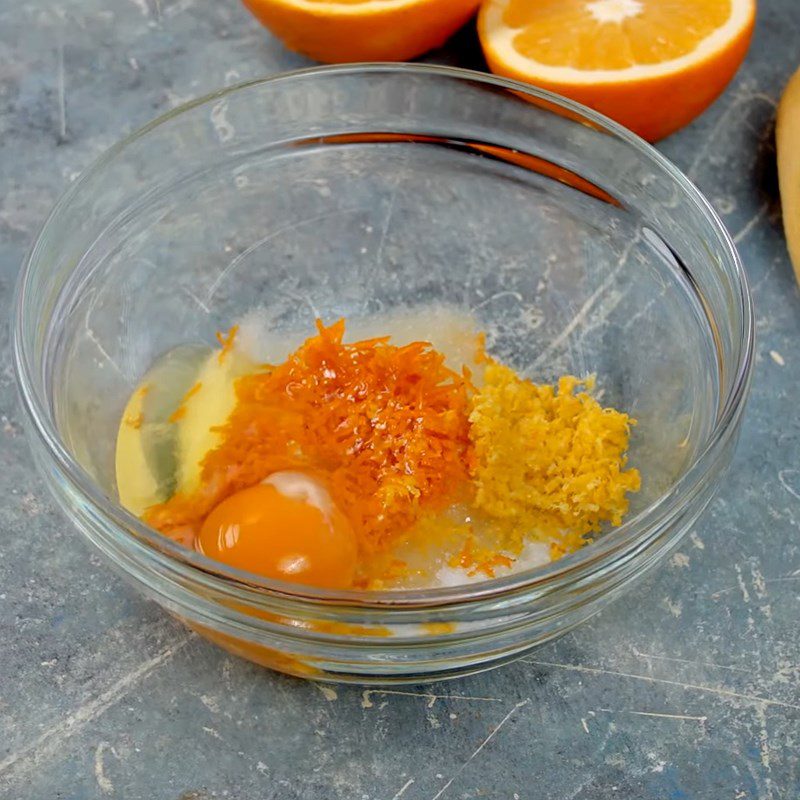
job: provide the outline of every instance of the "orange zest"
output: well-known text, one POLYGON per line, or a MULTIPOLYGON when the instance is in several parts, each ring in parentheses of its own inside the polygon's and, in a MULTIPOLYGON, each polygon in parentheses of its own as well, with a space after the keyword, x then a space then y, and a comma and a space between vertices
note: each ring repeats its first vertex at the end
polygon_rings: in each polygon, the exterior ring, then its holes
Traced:
POLYGON ((364 61, 403 61, 412 59, 442 44, 473 16, 480 0, 243 0, 244 4, 259 21, 273 32, 289 48, 319 61, 334 63, 364 61))
POLYGON ((177 422, 185 416, 186 412, 186 404, 190 398, 199 392, 202 387, 202 382, 196 382, 187 392, 182 399, 179 405, 169 417, 168 420, 171 424, 177 422))
POLYGON ((536 531, 540 539, 557 543, 553 556, 575 550, 586 543, 586 536, 598 532, 604 523, 620 525, 629 505, 626 494, 640 489, 640 475, 636 469, 626 469, 630 427, 636 424, 627 414, 601 406, 585 389, 593 386, 593 379, 581 381, 571 376, 561 377, 557 387, 524 381, 506 366, 493 362, 486 368, 484 388, 473 400, 470 433, 474 450, 473 477, 475 488, 475 507, 507 527, 509 547, 516 552, 522 547, 525 532, 536 531))
POLYGON ((490 70, 569 97, 606 114, 650 141, 662 138, 691 121, 714 101, 731 79, 747 53, 755 21, 755 0, 535 0, 484 0, 478 19, 479 36, 490 70))
MULTIPOLYGON (((471 577, 493 578, 511 569, 528 541, 548 542, 554 559, 579 548, 606 524, 619 525, 628 509, 627 493, 639 490, 640 474, 626 465, 631 418, 612 408, 604 408, 590 395, 594 380, 562 376, 557 386, 528 382, 487 354, 485 334, 477 335, 472 360, 476 378, 465 363, 458 372, 445 365, 445 356, 425 341, 396 346, 386 336, 346 344, 344 320, 327 327, 318 320, 317 332, 280 364, 260 366, 232 381, 235 401, 225 423, 212 428, 214 445, 193 465, 200 470, 196 486, 146 510, 144 519, 167 536, 191 543, 216 560, 271 577, 328 587, 378 589, 425 577, 426 553, 471 577), (315 487, 312 494, 297 496, 291 486, 315 487)), ((179 422, 202 385, 198 382, 186 394, 169 421, 179 422)), ((221 359, 235 347, 236 330, 219 337, 221 359)))
POLYGON ((450 558, 447 564, 452 568, 462 568, 471 577, 480 574, 488 578, 494 578, 496 568, 510 569, 513 565, 514 559, 491 548, 479 545, 476 541, 474 536, 470 535, 465 540, 461 551, 450 558))
POLYGON ((217 332, 216 337, 221 347, 220 353, 218 355, 219 364, 223 362, 233 347, 239 330, 239 325, 232 326, 227 335, 217 332))
POLYGON ((283 363, 242 377, 236 383, 237 405, 220 432, 221 443, 205 457, 202 466, 202 487, 195 496, 177 495, 148 512, 148 522, 163 530, 200 523, 213 507, 237 491, 257 484, 276 471, 292 469, 319 476, 327 485, 335 502, 347 515, 363 552, 379 551, 414 522, 422 510, 440 508, 467 479, 468 421, 468 384, 463 376, 444 366, 444 357, 423 341, 399 347, 388 343, 388 337, 345 344, 343 320, 327 328, 318 322, 318 332, 283 363))
POLYGON ((135 416, 131 417, 126 417, 124 421, 125 424, 136 430, 139 430, 144 422, 144 414, 141 412, 135 416))

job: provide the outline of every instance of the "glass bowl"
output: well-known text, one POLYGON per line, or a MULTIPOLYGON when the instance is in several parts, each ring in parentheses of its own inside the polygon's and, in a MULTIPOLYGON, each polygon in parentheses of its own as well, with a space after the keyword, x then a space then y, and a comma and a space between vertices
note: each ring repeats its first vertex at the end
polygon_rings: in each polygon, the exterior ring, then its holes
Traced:
POLYGON ((331 680, 385 682, 442 678, 500 665, 583 622, 627 589, 673 548, 705 507, 731 458, 746 398, 752 362, 753 320, 745 273, 724 226, 694 186, 658 152, 624 129, 574 103, 508 80, 455 69, 407 64, 315 69, 230 87, 170 112, 111 149, 70 188, 47 220, 20 276, 13 322, 15 363, 36 462, 55 497, 76 525, 136 587, 208 638, 251 660, 294 674, 331 680), (126 399, 154 358, 181 342, 208 341, 248 310, 259 306, 276 332, 344 316, 349 320, 434 302, 470 311, 488 333, 491 352, 527 376, 549 381, 564 373, 596 373, 603 401, 637 417, 629 461, 641 470, 643 485, 624 524, 548 567, 461 587, 399 592, 335 592, 296 587, 227 568, 162 538, 117 503, 113 465, 115 434, 126 399))

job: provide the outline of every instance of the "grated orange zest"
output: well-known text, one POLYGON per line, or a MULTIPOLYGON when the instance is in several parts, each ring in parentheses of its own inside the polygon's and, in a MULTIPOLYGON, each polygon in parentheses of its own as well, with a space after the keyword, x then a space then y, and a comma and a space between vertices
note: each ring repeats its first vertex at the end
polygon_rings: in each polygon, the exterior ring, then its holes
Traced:
POLYGON ((218 355, 219 364, 222 364, 230 351, 233 349, 239 329, 239 325, 233 325, 226 335, 221 332, 217 332, 216 337, 221 347, 220 353, 218 355))
MULTIPOLYGON (((317 321, 317 332, 280 365, 264 365, 235 381, 236 405, 225 424, 217 428, 220 443, 202 459, 200 489, 190 494, 179 493, 146 511, 145 520, 172 538, 189 539, 214 507, 233 493, 260 483, 273 472, 296 469, 321 481, 352 525, 357 538, 361 565, 355 588, 380 589, 422 573, 394 555, 395 545, 412 543, 420 551, 450 552, 449 566, 490 578, 510 568, 528 540, 547 541, 553 561, 579 548, 606 524, 619 525, 628 509, 627 493, 640 489, 639 471, 626 468, 629 433, 636 420, 612 408, 603 408, 590 394, 595 378, 562 377, 556 386, 532 384, 486 354, 485 333, 477 336, 474 363, 480 379, 477 387, 467 364, 458 373, 445 366, 444 356, 422 340, 398 347, 386 336, 345 344, 342 320, 328 327, 317 321), (462 508, 471 508, 475 514, 464 522, 462 508)), ((219 336, 221 360, 234 348, 237 327, 219 336)), ((187 393, 169 421, 177 422, 184 416, 187 401, 201 388, 198 382, 187 393)))
POLYGON ((180 403, 173 413, 169 416, 168 421, 174 423, 182 419, 186 413, 186 405, 189 399, 200 391, 202 387, 202 382, 197 382, 192 386, 182 398, 180 403))
MULTIPOLYGON (((213 506, 235 492, 258 483, 277 470, 299 469, 325 480, 336 504, 347 514, 356 533, 361 551, 367 553, 384 549, 425 510, 443 507, 452 493, 468 479, 466 454, 469 447, 468 380, 444 365, 444 357, 424 341, 396 347, 386 337, 344 344, 345 323, 341 320, 327 328, 318 320, 318 332, 283 363, 239 378, 236 383, 237 405, 220 431, 221 442, 202 462, 202 488, 193 496, 178 495, 148 511, 148 522, 163 530, 199 523, 213 506)), ((224 351, 233 346, 234 330, 220 340, 224 351)))
POLYGON ((138 415, 131 417, 125 417, 125 424, 136 430, 139 430, 144 422, 144 415, 142 411, 138 415))
POLYGON ((449 558, 448 565, 452 568, 460 568, 465 570, 471 578, 481 573, 486 577, 495 578, 495 570, 500 567, 509 569, 513 564, 515 559, 500 552, 494 548, 479 544, 474 535, 468 535, 464 541, 461 551, 449 558))
POLYGON ((604 408, 587 392, 578 390, 593 387, 593 377, 583 381, 571 376, 562 377, 557 385, 538 385, 519 377, 509 367, 493 362, 487 366, 481 391, 473 398, 470 433, 473 444, 473 474, 476 508, 507 526, 512 549, 520 547, 524 536, 554 542, 551 552, 554 558, 585 545, 587 536, 598 531, 604 523, 619 525, 628 508, 627 492, 639 491, 641 478, 637 469, 626 469, 629 431, 636 421, 612 408, 604 408))

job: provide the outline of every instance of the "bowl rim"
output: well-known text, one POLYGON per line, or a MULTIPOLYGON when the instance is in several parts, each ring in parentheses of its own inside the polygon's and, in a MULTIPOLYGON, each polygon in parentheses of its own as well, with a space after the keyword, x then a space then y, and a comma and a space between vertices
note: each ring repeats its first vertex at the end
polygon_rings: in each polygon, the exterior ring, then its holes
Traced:
POLYGON ((42 225, 27 254, 16 283, 11 314, 13 363, 19 395, 33 431, 68 483, 128 544, 139 543, 166 569, 185 568, 207 586, 264 598, 266 592, 287 601, 318 602, 387 610, 391 608, 438 607, 492 599, 522 590, 554 590, 595 572, 647 544, 684 505, 686 497, 701 489, 709 479, 719 451, 735 429, 744 409, 752 371, 754 347, 754 314, 747 276, 733 240, 712 206, 690 179, 649 143, 606 116, 560 95, 514 80, 463 68, 438 65, 376 62, 311 67, 244 81, 207 93, 156 117, 103 152, 59 198, 42 225), (575 113, 601 131, 623 141, 664 171, 683 193, 683 201, 691 204, 711 224, 726 255, 742 319, 739 356, 728 393, 724 397, 704 446, 670 488, 643 509, 600 538, 550 564, 501 577, 458 586, 410 590, 327 590, 270 579, 222 564, 174 542, 143 523, 100 489, 62 443, 46 401, 37 391, 34 359, 22 337, 27 323, 25 307, 43 235, 91 177, 99 173, 134 142, 165 123, 196 108, 256 86, 300 82, 317 78, 390 73, 447 78, 520 93, 544 102, 547 111, 575 113))

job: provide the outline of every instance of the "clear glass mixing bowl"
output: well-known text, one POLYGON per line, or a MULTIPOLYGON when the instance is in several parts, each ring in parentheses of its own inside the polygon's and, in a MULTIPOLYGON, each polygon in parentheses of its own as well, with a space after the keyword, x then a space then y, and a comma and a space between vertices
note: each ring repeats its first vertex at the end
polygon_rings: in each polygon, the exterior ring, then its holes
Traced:
POLYGON ((317 69, 243 84, 195 101, 158 119, 108 152, 71 187, 46 222, 20 277, 13 322, 15 361, 36 460, 52 492, 75 524, 141 590, 201 633, 249 659, 289 672, 327 679, 370 681, 418 680, 465 673, 503 663, 586 620, 670 551, 707 503, 735 446, 753 358, 753 317, 745 275, 729 236, 708 204, 685 177, 653 149, 615 124, 566 100, 503 79, 452 69, 402 64, 317 69), (155 357, 181 342, 208 341, 251 307, 262 307, 274 330, 311 328, 315 317, 356 319, 386 310, 441 302, 471 311, 488 332, 492 353, 528 376, 547 381, 563 373, 597 373, 604 401, 637 417, 630 460, 643 474, 643 486, 624 525, 546 568, 459 588, 383 593, 311 591, 229 569, 165 540, 118 506, 112 457, 119 416, 132 389, 155 357))

